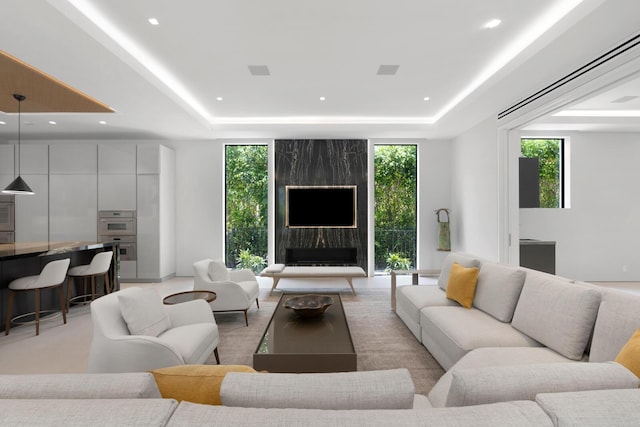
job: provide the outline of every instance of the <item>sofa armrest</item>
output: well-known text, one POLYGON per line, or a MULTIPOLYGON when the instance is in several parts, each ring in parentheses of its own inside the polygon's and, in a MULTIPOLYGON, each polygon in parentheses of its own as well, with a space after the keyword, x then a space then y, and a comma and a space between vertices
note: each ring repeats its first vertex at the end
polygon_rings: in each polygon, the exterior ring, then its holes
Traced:
POLYGON ((194 300, 183 303, 165 306, 166 310, 170 317, 172 328, 191 324, 202 323, 216 323, 209 304, 204 300, 194 300))
POLYGON ((447 397, 445 406, 466 406, 518 400, 535 400, 537 393, 548 393, 592 390, 637 388, 640 384, 640 379, 624 367, 614 362, 600 363, 571 363, 562 363, 521 365, 466 369, 453 370, 452 384, 447 397))
POLYGON ((222 383, 220 393, 223 406, 262 408, 333 409, 412 409, 414 400, 415 388, 408 370, 404 369, 390 370, 313 374, 300 374, 228 373, 222 383))

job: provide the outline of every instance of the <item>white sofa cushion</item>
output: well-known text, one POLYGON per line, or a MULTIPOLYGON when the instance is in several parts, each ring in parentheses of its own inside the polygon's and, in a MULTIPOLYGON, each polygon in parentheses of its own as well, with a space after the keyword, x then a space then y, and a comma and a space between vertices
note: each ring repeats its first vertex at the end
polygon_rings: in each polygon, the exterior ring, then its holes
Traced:
POLYGON ((0 399, 90 399, 161 398, 161 394, 151 373, 145 372, 133 372, 131 373, 94 374, 43 374, 21 375, 0 375, 0 399))
POLYGON ((542 409, 533 402, 527 401, 502 403, 469 407, 411 410, 337 410, 258 408, 237 408, 221 406, 195 404, 182 401, 169 422, 168 427, 195 427, 199 426, 250 427, 291 426, 319 427, 336 426, 371 427, 389 427, 443 426, 452 427, 474 426, 479 427, 512 426, 524 427, 529 426, 544 427, 553 425, 542 409))
POLYGON ((425 346, 445 370, 449 368, 467 353, 473 349, 485 347, 537 347, 541 345, 525 334, 515 329, 508 323, 504 323, 477 309, 468 309, 459 307, 427 307, 421 310, 420 324, 422 329, 422 341, 425 346))
POLYGON ((472 350, 464 356, 450 369, 441 377, 428 394, 428 398, 433 407, 444 407, 446 403, 447 397, 450 389, 453 376, 453 372, 459 369, 471 369, 498 366, 519 365, 550 363, 565 363, 570 361, 570 360, 548 348, 544 347, 489 347, 472 350))
POLYGON ((0 399, 0 412, 2 416, 2 427, 47 426, 111 426, 166 426, 178 405, 176 401, 171 399, 6 399, 0 399))
POLYGON ((314 374, 295 374, 275 373, 271 374, 230 372, 226 376, 221 385, 220 394, 223 405, 240 407, 319 409, 412 409, 415 391, 413 382, 408 370, 404 369, 314 374))
POLYGON ((466 406, 518 400, 534 400, 537 393, 548 393, 591 390, 637 388, 640 383, 640 379, 624 367, 614 362, 600 363, 569 363, 535 364, 502 366, 468 369, 454 369, 452 382, 445 406, 466 406))
POLYGON ((396 291, 396 306, 402 306, 405 312, 417 322, 419 322, 420 312, 422 308, 433 306, 459 306, 456 302, 448 299, 445 292, 440 287, 433 285, 404 285, 398 287, 396 291))
POLYGON ((473 304, 475 307, 491 315, 502 322, 511 322, 513 314, 523 287, 526 275, 524 271, 515 267, 489 262, 483 262, 480 269, 473 304))
POLYGON ((552 420, 556 426, 638 426, 640 418, 640 389, 628 390, 604 390, 560 393, 543 393, 536 396, 536 401, 552 420))
POLYGON ((528 273, 512 321, 513 327, 535 339, 546 346, 571 359, 578 360, 582 359, 593 327, 600 302, 600 293, 594 289, 578 285, 541 274, 528 273))
POLYGON ((480 260, 471 256, 459 253, 451 252, 453 253, 448 254, 443 262, 441 271, 440 275, 438 279, 438 285, 441 289, 446 290, 449 278, 450 271, 454 263, 458 263, 463 267, 469 268, 476 267, 480 267, 480 260))
POLYGON ((171 327, 170 317, 166 311, 158 291, 152 287, 140 287, 134 288, 127 292, 118 294, 119 303, 122 316, 126 323, 131 335, 135 335, 158 336, 171 327))
POLYGON ((602 300, 598 310, 589 356, 589 362, 602 362, 614 360, 621 349, 640 325, 640 296, 620 291, 602 288, 602 300))

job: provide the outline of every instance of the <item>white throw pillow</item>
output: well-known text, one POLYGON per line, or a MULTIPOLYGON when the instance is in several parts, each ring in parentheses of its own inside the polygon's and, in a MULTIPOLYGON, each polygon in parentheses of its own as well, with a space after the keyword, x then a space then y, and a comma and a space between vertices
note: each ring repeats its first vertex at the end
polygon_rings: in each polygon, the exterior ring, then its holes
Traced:
POLYGON ((211 261, 209 265, 208 272, 209 276, 212 281, 230 281, 230 275, 228 270, 225 264, 219 261, 211 261))
POLYGON ((163 304, 159 293, 154 287, 147 288, 133 288, 125 293, 118 295, 122 316, 126 323, 131 335, 135 335, 158 336, 165 331, 171 328, 171 322, 163 304))

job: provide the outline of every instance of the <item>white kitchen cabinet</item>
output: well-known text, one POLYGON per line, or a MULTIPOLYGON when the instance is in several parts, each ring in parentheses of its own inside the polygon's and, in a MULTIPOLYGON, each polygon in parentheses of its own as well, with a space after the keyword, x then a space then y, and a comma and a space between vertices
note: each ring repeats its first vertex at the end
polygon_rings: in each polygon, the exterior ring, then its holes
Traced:
POLYGON ((34 192, 34 195, 17 195, 15 198, 15 242, 47 242, 49 239, 49 176, 45 174, 22 174, 23 178, 34 192))
POLYGON ((136 145, 134 144, 108 143, 110 144, 98 144, 98 174, 127 174, 136 175, 136 145))
POLYGON ((120 276, 119 276, 122 281, 133 280, 137 279, 137 261, 125 261, 121 260, 120 263, 120 276))
POLYGON ((156 144, 139 144, 137 147, 137 174, 161 174, 161 152, 166 152, 166 150, 174 151, 166 147, 156 144))
POLYGON ((97 237, 97 175, 68 175, 50 174, 50 241, 95 241, 97 237))
POLYGON ((98 174, 98 210, 136 210, 136 174, 116 175, 98 174))
POLYGON ((80 142, 72 144, 50 144, 49 151, 50 174, 63 175, 69 174, 78 175, 82 175, 97 174, 97 144, 86 142, 80 142))
POLYGON ((170 148, 159 145, 152 149, 145 145, 142 150, 138 150, 139 169, 137 179, 137 263, 138 279, 162 280, 175 275, 176 268, 175 261, 176 240, 175 235, 175 152, 170 148), (141 152, 145 152, 145 160, 141 166, 140 159, 141 152), (157 164, 156 170, 160 173, 148 173, 154 170, 152 164, 157 164))
MULTIPOLYGON (((22 144, 21 149, 21 174, 24 178, 25 175, 48 175, 49 171, 49 146, 46 144, 22 144)), ((25 181, 30 185, 30 183, 25 177, 25 181)))
POLYGON ((160 235, 159 222, 160 213, 159 206, 159 189, 160 179, 159 175, 138 175, 138 189, 137 232, 137 266, 139 279, 159 279, 160 262, 159 253, 160 235))
MULTIPOLYGON (((13 181, 14 169, 14 147, 16 147, 12 144, 8 144, 6 145, 0 145, 0 174, 3 175, 12 176, 13 181)), ((9 184, 7 183, 5 186, 9 184)))

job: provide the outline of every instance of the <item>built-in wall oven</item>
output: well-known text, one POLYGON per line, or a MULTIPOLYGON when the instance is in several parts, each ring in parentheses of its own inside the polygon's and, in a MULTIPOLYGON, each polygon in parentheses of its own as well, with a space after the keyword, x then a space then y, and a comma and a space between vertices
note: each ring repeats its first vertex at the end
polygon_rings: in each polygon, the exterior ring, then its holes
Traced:
POLYGON ((0 243, 15 243, 15 195, 0 195, 0 243))
POLYGON ((99 212, 98 225, 98 236, 136 236, 136 211, 129 211, 104 210, 99 212))
POLYGON ((108 242, 115 241, 120 243, 120 261, 133 261, 137 260, 136 211, 126 210, 104 210, 98 212, 98 238, 99 242, 108 242))

